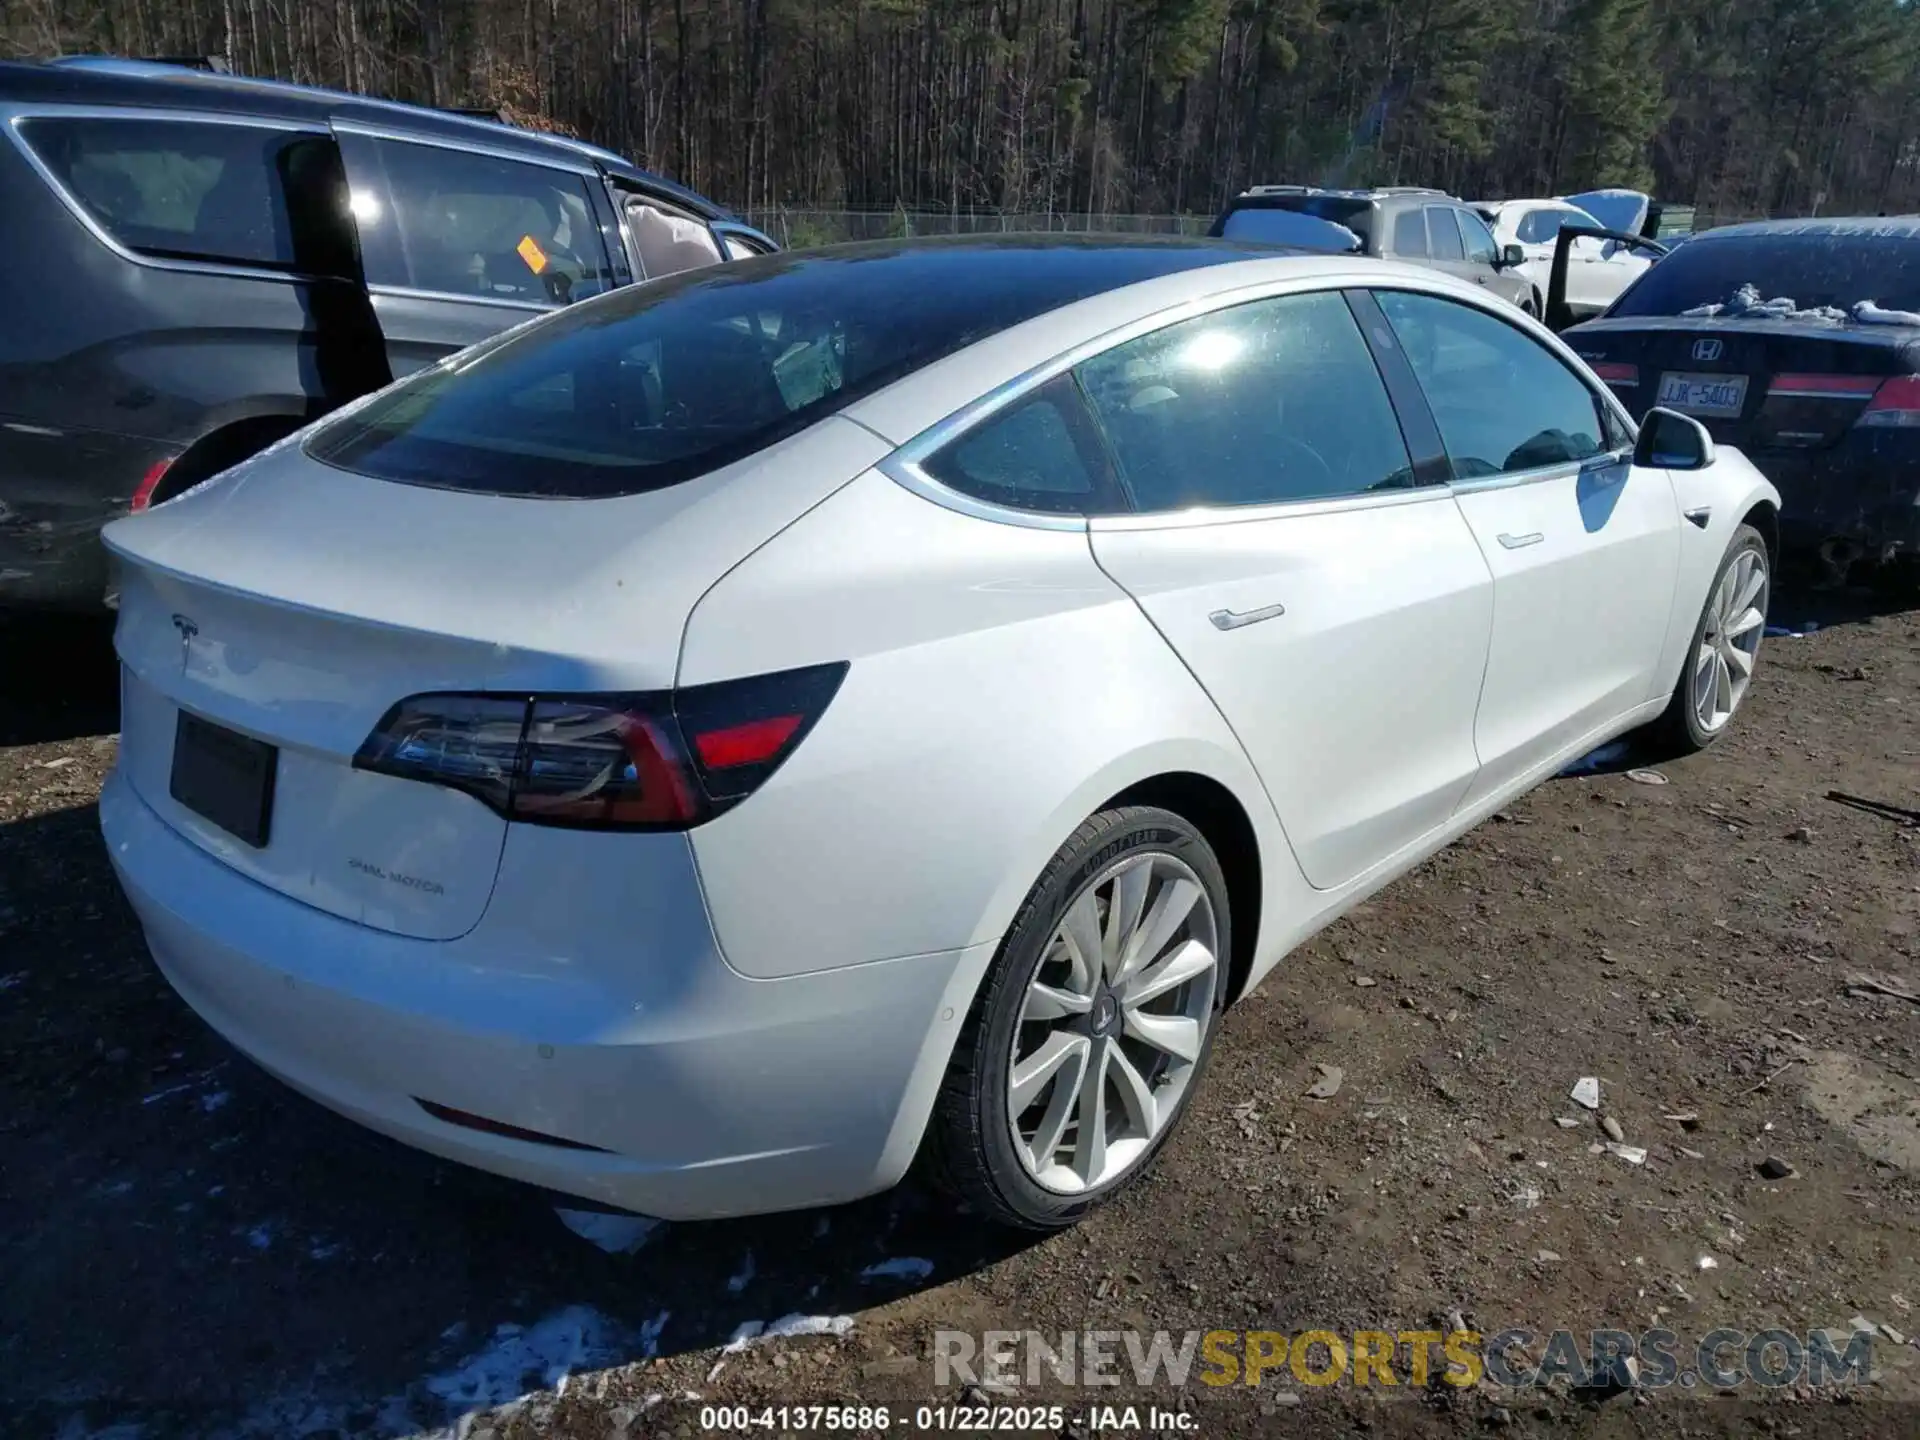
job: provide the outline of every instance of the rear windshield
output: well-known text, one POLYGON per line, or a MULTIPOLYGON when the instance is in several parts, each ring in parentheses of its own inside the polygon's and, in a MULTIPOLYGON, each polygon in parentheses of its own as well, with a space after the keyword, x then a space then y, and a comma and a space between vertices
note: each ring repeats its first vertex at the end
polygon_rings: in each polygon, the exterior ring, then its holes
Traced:
POLYGON ((362 409, 321 427, 307 441, 307 453, 328 464, 385 479, 488 494, 582 498, 634 494, 676 484, 754 453, 919 368, 1051 308, 1161 273, 1247 256, 1228 246, 1057 244, 860 245, 809 254, 787 253, 686 272, 570 308, 410 378, 362 409))
POLYGON ((1863 228, 1850 233, 1829 229, 1724 237, 1696 237, 1658 261, 1620 299, 1610 313, 1625 316, 1675 316, 1702 306, 1733 304, 1742 287, 1752 287, 1762 302, 1785 297, 1800 311, 1832 307, 1846 312, 1864 300, 1887 310, 1920 311, 1920 227, 1896 225, 1877 235, 1863 228))

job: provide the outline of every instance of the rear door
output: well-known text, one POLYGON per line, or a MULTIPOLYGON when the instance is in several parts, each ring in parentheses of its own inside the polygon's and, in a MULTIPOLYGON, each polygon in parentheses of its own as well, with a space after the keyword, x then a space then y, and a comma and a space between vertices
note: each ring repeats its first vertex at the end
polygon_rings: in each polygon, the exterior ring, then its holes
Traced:
POLYGON ((1460 228, 1454 217, 1454 207, 1442 205, 1428 205, 1423 208, 1428 234, 1429 262, 1432 267, 1459 278, 1485 287, 1491 284, 1492 271, 1469 261, 1460 228))
POLYGON ((1440 483, 1430 428, 1407 439, 1346 299, 1324 290, 1256 300, 1167 327, 1087 360, 1077 371, 1138 514, 1090 521, 1095 559, 1134 598, 1219 706, 1262 776, 1308 882, 1336 888, 1417 841, 1450 818, 1478 768, 1471 734, 1493 613, 1489 571, 1458 508, 1440 483))
POLYGON ((621 274, 608 251, 594 198, 604 181, 587 161, 558 156, 537 160, 485 148, 409 138, 338 122, 334 126, 347 169, 367 283, 394 376, 404 375, 532 317, 605 291, 620 282, 621 274))
POLYGON ((1436 295, 1383 290, 1376 295, 1419 380, 1453 468, 1453 492, 1494 578, 1494 612, 1487 668, 1473 733, 1482 768, 1464 802, 1470 805, 1522 776, 1652 697, 1660 681, 1655 669, 1667 632, 1678 572, 1680 519, 1667 473, 1631 467, 1627 429, 1604 398, 1535 335, 1492 311, 1436 295))

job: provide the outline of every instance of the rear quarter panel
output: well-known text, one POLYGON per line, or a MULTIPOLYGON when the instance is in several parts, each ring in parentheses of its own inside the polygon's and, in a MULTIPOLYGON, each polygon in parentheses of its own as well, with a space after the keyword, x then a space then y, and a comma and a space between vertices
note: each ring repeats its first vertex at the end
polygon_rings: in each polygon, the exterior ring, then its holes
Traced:
POLYGON ((851 660, 849 676, 820 723, 762 791, 692 835, 721 950, 740 973, 767 978, 989 942, 1003 934, 1052 853, 1111 796, 1158 773, 1198 772, 1239 796, 1257 835, 1265 887, 1263 935, 1276 929, 1271 918, 1310 903, 1260 782, 1217 710, 1132 602, 1095 567, 1085 533, 997 524, 944 509, 869 471, 722 579, 694 611, 686 636, 679 683, 692 684, 825 661, 851 660))

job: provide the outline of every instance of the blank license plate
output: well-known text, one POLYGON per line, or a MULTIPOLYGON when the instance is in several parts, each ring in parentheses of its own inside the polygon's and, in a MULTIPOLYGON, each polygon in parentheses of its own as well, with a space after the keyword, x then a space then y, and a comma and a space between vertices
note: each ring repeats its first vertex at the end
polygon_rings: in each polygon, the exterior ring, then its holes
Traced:
POLYGON ((1662 376, 1657 400, 1658 404, 1691 414, 1722 417, 1738 417, 1742 412, 1749 379, 1744 375, 1718 375, 1668 372, 1662 376))
POLYGON ((174 800, 255 848, 265 848, 269 834, 278 748, 183 711, 178 714, 169 792, 174 800))

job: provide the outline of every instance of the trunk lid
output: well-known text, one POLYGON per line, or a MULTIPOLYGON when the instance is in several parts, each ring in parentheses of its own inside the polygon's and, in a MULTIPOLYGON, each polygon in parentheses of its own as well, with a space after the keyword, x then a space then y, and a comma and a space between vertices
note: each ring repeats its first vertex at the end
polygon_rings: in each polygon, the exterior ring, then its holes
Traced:
POLYGON ((1610 385, 1638 419, 1658 403, 1696 416, 1718 440, 1752 453, 1785 450, 1819 451, 1832 447, 1851 431, 1882 381, 1913 372, 1920 360, 1920 332, 1906 327, 1841 325, 1807 321, 1635 316, 1595 320, 1568 330, 1563 337, 1610 385))
POLYGON ((476 925, 491 894, 507 823, 472 795, 352 768, 354 753, 394 703, 427 691, 582 692, 661 689, 674 684, 685 621, 700 597, 731 566, 887 452, 885 441, 838 417, 714 474, 641 495, 589 501, 495 497, 383 481, 318 464, 293 444, 278 446, 207 487, 105 531, 122 577, 116 648, 122 663, 122 769, 134 789, 172 828, 252 879, 328 912, 418 939, 453 939, 476 925), (183 711, 247 739, 213 738, 230 753, 264 741, 272 796, 264 844, 253 844, 177 795, 176 750, 183 711))

